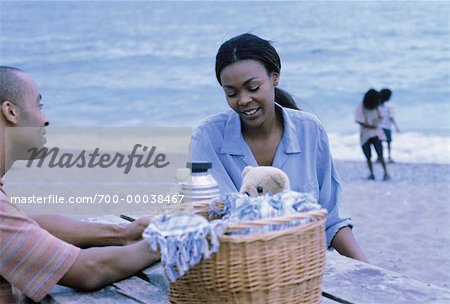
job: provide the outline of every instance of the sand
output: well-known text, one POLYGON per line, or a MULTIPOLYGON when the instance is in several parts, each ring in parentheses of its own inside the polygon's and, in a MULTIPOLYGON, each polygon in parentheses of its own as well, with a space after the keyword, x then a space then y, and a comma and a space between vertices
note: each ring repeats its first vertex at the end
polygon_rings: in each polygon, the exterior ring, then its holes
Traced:
POLYGON ((450 165, 420 164, 412 164, 396 163, 388 165, 388 170, 392 178, 389 182, 381 182, 382 172, 380 164, 375 164, 376 181, 365 180, 369 170, 364 162, 336 161, 336 166, 343 182, 344 192, 343 208, 352 218, 355 225, 354 232, 369 259, 370 263, 408 276, 421 281, 434 284, 446 288, 450 287, 450 165))

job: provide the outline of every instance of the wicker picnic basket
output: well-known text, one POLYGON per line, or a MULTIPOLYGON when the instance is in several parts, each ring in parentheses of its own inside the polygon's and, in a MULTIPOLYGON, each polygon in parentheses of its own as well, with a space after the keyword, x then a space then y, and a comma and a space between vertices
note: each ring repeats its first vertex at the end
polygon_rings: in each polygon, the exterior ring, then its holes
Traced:
POLYGON ((244 222, 228 227, 227 232, 270 225, 287 223, 304 218, 313 218, 311 222, 281 230, 243 235, 224 235, 220 237, 221 246, 219 251, 208 259, 203 260, 175 282, 170 283, 169 296, 170 303, 311 303, 321 303, 321 288, 325 262, 325 253, 326 249, 324 227, 326 211, 322 209, 285 216, 244 222))

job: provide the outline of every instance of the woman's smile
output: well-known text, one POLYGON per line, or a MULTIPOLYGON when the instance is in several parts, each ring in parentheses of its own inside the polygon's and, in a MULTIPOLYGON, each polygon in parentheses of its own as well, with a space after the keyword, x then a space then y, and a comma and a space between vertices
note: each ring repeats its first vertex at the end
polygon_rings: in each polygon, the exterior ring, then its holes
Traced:
POLYGON ((252 108, 247 110, 241 111, 239 112, 247 119, 255 119, 259 117, 261 113, 261 107, 256 107, 258 108, 252 108))

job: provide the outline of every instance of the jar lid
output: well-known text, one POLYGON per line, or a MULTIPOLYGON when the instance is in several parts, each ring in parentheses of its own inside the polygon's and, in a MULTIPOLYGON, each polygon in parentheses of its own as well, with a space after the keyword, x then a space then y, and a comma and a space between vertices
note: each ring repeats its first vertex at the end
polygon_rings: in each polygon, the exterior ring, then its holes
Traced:
POLYGON ((208 170, 208 169, 212 168, 212 163, 210 162, 204 162, 198 161, 200 162, 187 162, 187 163, 186 167, 192 169, 190 170, 194 173, 199 172, 207 172, 208 170))

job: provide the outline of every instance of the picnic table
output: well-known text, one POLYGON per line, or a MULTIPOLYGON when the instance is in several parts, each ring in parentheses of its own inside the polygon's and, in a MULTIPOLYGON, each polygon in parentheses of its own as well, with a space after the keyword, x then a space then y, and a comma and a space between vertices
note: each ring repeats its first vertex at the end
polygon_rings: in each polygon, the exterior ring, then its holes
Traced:
MULTIPOLYGON (((349 303, 384 303, 410 304, 419 303, 450 303, 450 290, 415 280, 394 272, 354 260, 340 255, 334 252, 327 252, 325 270, 322 289, 322 303, 326 304, 349 303)), ((70 288, 57 285, 41 303, 62 303, 67 304, 74 303, 81 304, 108 303, 141 304, 168 303, 167 291, 168 285, 160 263, 156 263, 143 271, 127 279, 112 284, 98 291, 92 292, 79 292, 70 288)), ((110 223, 124 223, 129 222, 119 216, 107 215, 88 219, 92 221, 110 223)), ((127 216, 135 219, 138 216, 127 216)))

